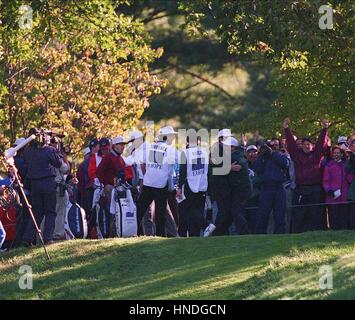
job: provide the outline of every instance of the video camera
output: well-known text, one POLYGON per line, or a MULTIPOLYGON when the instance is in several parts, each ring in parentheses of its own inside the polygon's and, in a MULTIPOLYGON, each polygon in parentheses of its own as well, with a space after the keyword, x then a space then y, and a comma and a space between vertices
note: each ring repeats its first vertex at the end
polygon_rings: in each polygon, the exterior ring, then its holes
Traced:
POLYGON ((272 141, 268 140, 262 144, 260 148, 260 155, 269 156, 270 156, 272 152, 271 142, 272 141))
MULTIPOLYGON (((54 140, 64 138, 64 135, 55 132, 44 128, 31 128, 29 134, 32 135, 32 134, 36 136, 35 143, 36 144, 40 146, 42 146, 49 145, 51 142, 52 144, 54 140)), ((60 140, 57 141, 60 143, 60 140)))

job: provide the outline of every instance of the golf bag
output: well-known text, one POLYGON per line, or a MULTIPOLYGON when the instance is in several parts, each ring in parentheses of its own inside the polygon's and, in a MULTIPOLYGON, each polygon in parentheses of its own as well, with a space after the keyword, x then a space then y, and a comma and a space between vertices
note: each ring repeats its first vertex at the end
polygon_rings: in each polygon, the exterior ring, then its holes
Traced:
POLYGON ((119 182, 112 191, 111 197, 110 212, 114 218, 115 224, 115 236, 120 237, 132 237, 137 236, 137 216, 135 203, 134 203, 131 191, 128 184, 123 184, 119 182))
POLYGON ((94 193, 93 200, 93 207, 95 214, 96 212, 96 217, 97 235, 98 239, 102 239, 107 238, 110 236, 110 213, 108 207, 108 202, 105 196, 104 191, 103 185, 99 185, 101 186, 96 186, 94 193))
POLYGON ((88 227, 85 210, 76 202, 77 198, 77 192, 76 188, 73 192, 73 196, 72 201, 68 200, 66 209, 65 224, 64 231, 65 229, 65 235, 67 240, 78 239, 83 239, 87 238, 88 232, 88 227))
POLYGON ((65 234, 67 240, 78 239, 86 239, 88 232, 86 216, 84 209, 79 206, 79 204, 69 202, 67 206, 65 222, 65 234))

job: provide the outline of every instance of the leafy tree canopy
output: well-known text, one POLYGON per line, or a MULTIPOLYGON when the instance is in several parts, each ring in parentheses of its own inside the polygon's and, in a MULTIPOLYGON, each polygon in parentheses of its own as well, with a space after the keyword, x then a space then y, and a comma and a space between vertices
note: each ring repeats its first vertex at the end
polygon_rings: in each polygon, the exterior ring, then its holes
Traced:
POLYGON ((127 1, 95 0, 56 0, 10 1, 0 0, 0 122, 2 129, 2 142, 12 142, 19 136, 25 136, 31 127, 47 127, 65 133, 75 152, 79 151, 89 139, 95 136, 116 135, 134 124, 148 105, 148 99, 159 92, 166 82, 149 73, 149 64, 162 55, 162 49, 153 50, 142 23, 136 21, 130 17, 115 12, 116 6, 127 1), (21 5, 30 5, 22 11, 21 5))
POLYGON ((214 21, 213 29, 221 41, 228 43, 229 52, 240 57, 259 61, 263 64, 270 64, 276 67, 276 76, 271 87, 279 94, 272 107, 267 113, 250 114, 241 124, 240 129, 252 129, 259 128, 267 134, 280 134, 281 120, 289 115, 300 134, 312 134, 318 129, 320 120, 325 116, 335 125, 332 129, 334 134, 349 134, 354 128, 354 58, 354 2, 336 0, 327 2, 315 0, 268 0, 262 1, 226 0, 194 1, 182 0, 179 7, 188 12, 187 28, 191 34, 208 34, 207 21, 214 21), (327 12, 319 12, 319 8, 326 4, 330 6, 333 21, 331 30, 319 28, 319 21, 327 12))

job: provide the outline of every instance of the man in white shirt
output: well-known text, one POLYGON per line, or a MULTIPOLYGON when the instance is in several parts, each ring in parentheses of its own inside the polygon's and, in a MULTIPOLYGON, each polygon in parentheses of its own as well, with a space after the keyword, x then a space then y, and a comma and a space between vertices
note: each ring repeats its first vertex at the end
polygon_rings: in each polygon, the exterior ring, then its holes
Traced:
POLYGON ((207 151, 198 145, 197 137, 187 136, 187 148, 181 152, 181 157, 179 174, 179 188, 177 193, 178 197, 182 200, 179 205, 179 212, 180 216, 179 225, 179 234, 181 237, 192 236, 200 236, 200 232, 207 226, 203 216, 204 212, 206 198, 206 194, 208 186, 208 170, 209 156, 207 151))
MULTIPOLYGON (((142 189, 137 204, 137 212, 138 224, 139 226, 145 213, 153 200, 155 203, 156 231, 156 236, 165 236, 166 209, 169 187, 169 183, 173 178, 174 166, 178 161, 178 154, 176 149, 170 145, 169 145, 177 133, 169 126, 160 129, 158 133, 158 141, 149 145, 143 155, 142 168, 144 176, 142 189)), ((141 230, 138 234, 142 234, 141 230)))

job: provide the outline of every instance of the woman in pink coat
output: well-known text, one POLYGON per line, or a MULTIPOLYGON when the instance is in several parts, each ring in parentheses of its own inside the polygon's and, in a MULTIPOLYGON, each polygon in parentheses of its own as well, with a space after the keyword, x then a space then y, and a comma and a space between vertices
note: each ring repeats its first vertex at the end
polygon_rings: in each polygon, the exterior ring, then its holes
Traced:
POLYGON ((343 151, 338 147, 332 147, 332 160, 325 166, 323 178, 323 185, 326 195, 325 201, 328 205, 328 213, 330 228, 333 230, 340 230, 348 228, 349 212, 349 206, 346 204, 339 204, 339 203, 348 201, 348 191, 349 185, 346 178, 347 174, 345 170, 345 162, 343 159, 343 151))

